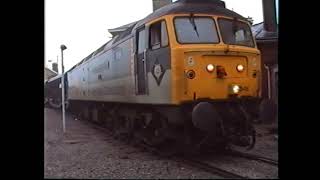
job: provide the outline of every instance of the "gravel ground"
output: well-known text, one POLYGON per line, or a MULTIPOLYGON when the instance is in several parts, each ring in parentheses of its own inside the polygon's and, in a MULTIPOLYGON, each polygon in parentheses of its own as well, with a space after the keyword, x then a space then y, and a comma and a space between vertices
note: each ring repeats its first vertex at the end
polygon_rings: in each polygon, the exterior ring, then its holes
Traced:
MULTIPOLYGON (((98 130, 91 126, 86 122, 75 120, 68 113, 66 116, 66 125, 67 133, 63 134, 62 127, 61 112, 56 110, 45 108, 45 160, 44 164, 45 178, 128 178, 150 178, 173 179, 184 179, 188 178, 195 179, 214 179, 219 177, 193 167, 167 159, 159 157, 143 150, 114 139, 106 132, 98 130)), ((243 159, 226 157, 212 157, 205 159, 213 164, 218 165, 222 168, 228 170, 255 178, 278 178, 278 167, 271 167, 265 164, 255 161, 249 162, 243 159)), ((273 125, 260 125, 256 127, 258 136, 256 147, 247 153, 257 154, 278 159, 277 140, 274 136, 267 131, 273 125)))
POLYGON ((256 144, 254 148, 252 150, 248 151, 242 148, 237 147, 233 147, 236 149, 240 151, 252 154, 260 155, 261 156, 271 158, 277 160, 278 160, 278 134, 275 133, 269 130, 277 128, 275 124, 258 124, 260 125, 255 125, 255 127, 257 134, 256 144))
MULTIPOLYGON (((270 165, 265 163, 252 160, 251 161, 241 158, 219 157, 214 157, 209 161, 216 165, 217 165, 224 169, 228 169, 233 172, 245 176, 252 178, 278 178, 278 167, 270 165)), ((256 124, 255 127, 257 135, 256 143, 255 147, 251 150, 247 151, 246 149, 237 147, 232 147, 238 150, 246 153, 253 154, 273 159, 278 161, 278 134, 272 131, 277 128, 277 124, 256 124)))
POLYGON ((189 178, 196 179, 219 178, 219 177, 192 167, 159 157, 143 151, 139 149, 116 140, 101 131, 89 126, 81 121, 74 120, 71 116, 67 114, 66 119, 66 125, 67 133, 63 135, 62 131, 61 112, 51 109, 45 109, 45 167, 44 165, 45 178, 120 178, 144 178, 181 179, 189 178))
POLYGON ((214 157, 199 158, 200 160, 229 171, 240 175, 246 177, 256 179, 263 179, 270 178, 275 179, 273 178, 278 178, 278 168, 277 166, 273 166, 265 163, 253 160, 250 160, 242 158, 227 156, 223 156, 217 157, 219 156, 212 156, 214 157))

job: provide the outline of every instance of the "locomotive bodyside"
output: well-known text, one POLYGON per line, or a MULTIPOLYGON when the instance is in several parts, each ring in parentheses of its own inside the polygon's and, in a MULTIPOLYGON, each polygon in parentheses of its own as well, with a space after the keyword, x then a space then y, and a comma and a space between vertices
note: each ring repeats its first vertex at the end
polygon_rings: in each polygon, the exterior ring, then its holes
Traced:
MULTIPOLYGON (((137 77, 135 67, 136 66, 135 55, 133 51, 133 37, 129 37, 128 39, 95 57, 82 64, 68 73, 69 91, 69 100, 96 101, 107 102, 153 104, 170 104, 170 72, 166 72, 162 77, 163 83, 158 85, 152 73, 151 60, 155 58, 148 58, 148 62, 146 65, 146 85, 145 89, 149 92, 144 94, 138 94, 137 89, 137 77)), ((161 60, 162 56, 155 59, 161 60)), ((151 52, 146 56, 151 56, 152 52, 151 52)), ((162 54, 157 55, 161 56, 162 54)))

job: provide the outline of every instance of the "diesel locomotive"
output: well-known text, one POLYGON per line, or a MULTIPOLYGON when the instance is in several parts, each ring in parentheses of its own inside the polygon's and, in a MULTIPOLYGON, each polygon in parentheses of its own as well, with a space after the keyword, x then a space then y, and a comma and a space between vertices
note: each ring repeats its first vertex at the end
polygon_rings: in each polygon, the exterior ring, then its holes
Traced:
POLYGON ((261 65, 260 54, 250 28, 250 21, 233 11, 226 9, 223 1, 215 0, 180 0, 157 10, 143 19, 134 23, 123 32, 109 41, 65 73, 67 83, 66 92, 69 110, 86 119, 90 119, 111 128, 116 134, 124 134, 130 137, 136 136, 141 137, 147 144, 160 145, 170 141, 201 145, 208 144, 222 147, 230 144, 252 148, 255 142, 255 132, 252 121, 259 116, 258 108, 261 97, 260 93, 261 81, 261 65))

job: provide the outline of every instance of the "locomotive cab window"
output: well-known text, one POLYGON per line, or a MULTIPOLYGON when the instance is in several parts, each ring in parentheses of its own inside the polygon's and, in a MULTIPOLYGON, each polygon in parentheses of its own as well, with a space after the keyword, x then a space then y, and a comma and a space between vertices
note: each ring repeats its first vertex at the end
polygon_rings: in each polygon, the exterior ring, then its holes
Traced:
POLYGON ((220 28, 221 36, 222 34, 222 39, 225 44, 238 45, 251 47, 255 47, 255 46, 252 35, 249 25, 243 22, 235 20, 220 18, 218 20, 220 28))
POLYGON ((174 20, 175 30, 178 42, 184 44, 210 43, 219 43, 219 39, 218 36, 215 22, 212 18, 206 17, 195 17, 192 16, 188 17, 176 17, 174 20))
POLYGON ((157 49, 161 47, 164 47, 168 45, 168 38, 166 25, 165 21, 161 21, 151 25, 150 28, 150 39, 149 44, 151 49, 157 49))

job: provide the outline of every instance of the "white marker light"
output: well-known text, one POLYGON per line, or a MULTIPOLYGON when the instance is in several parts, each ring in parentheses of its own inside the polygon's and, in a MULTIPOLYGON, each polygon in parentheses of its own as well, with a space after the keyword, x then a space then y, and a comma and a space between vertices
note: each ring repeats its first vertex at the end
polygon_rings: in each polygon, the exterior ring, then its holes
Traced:
POLYGON ((235 84, 232 88, 233 93, 237 94, 238 93, 240 92, 240 86, 236 85, 235 84))
POLYGON ((244 66, 240 64, 241 65, 237 65, 237 71, 242 72, 244 70, 244 66))
POLYGON ((213 72, 215 68, 214 65, 210 64, 208 65, 207 66, 207 71, 212 72, 213 72))

